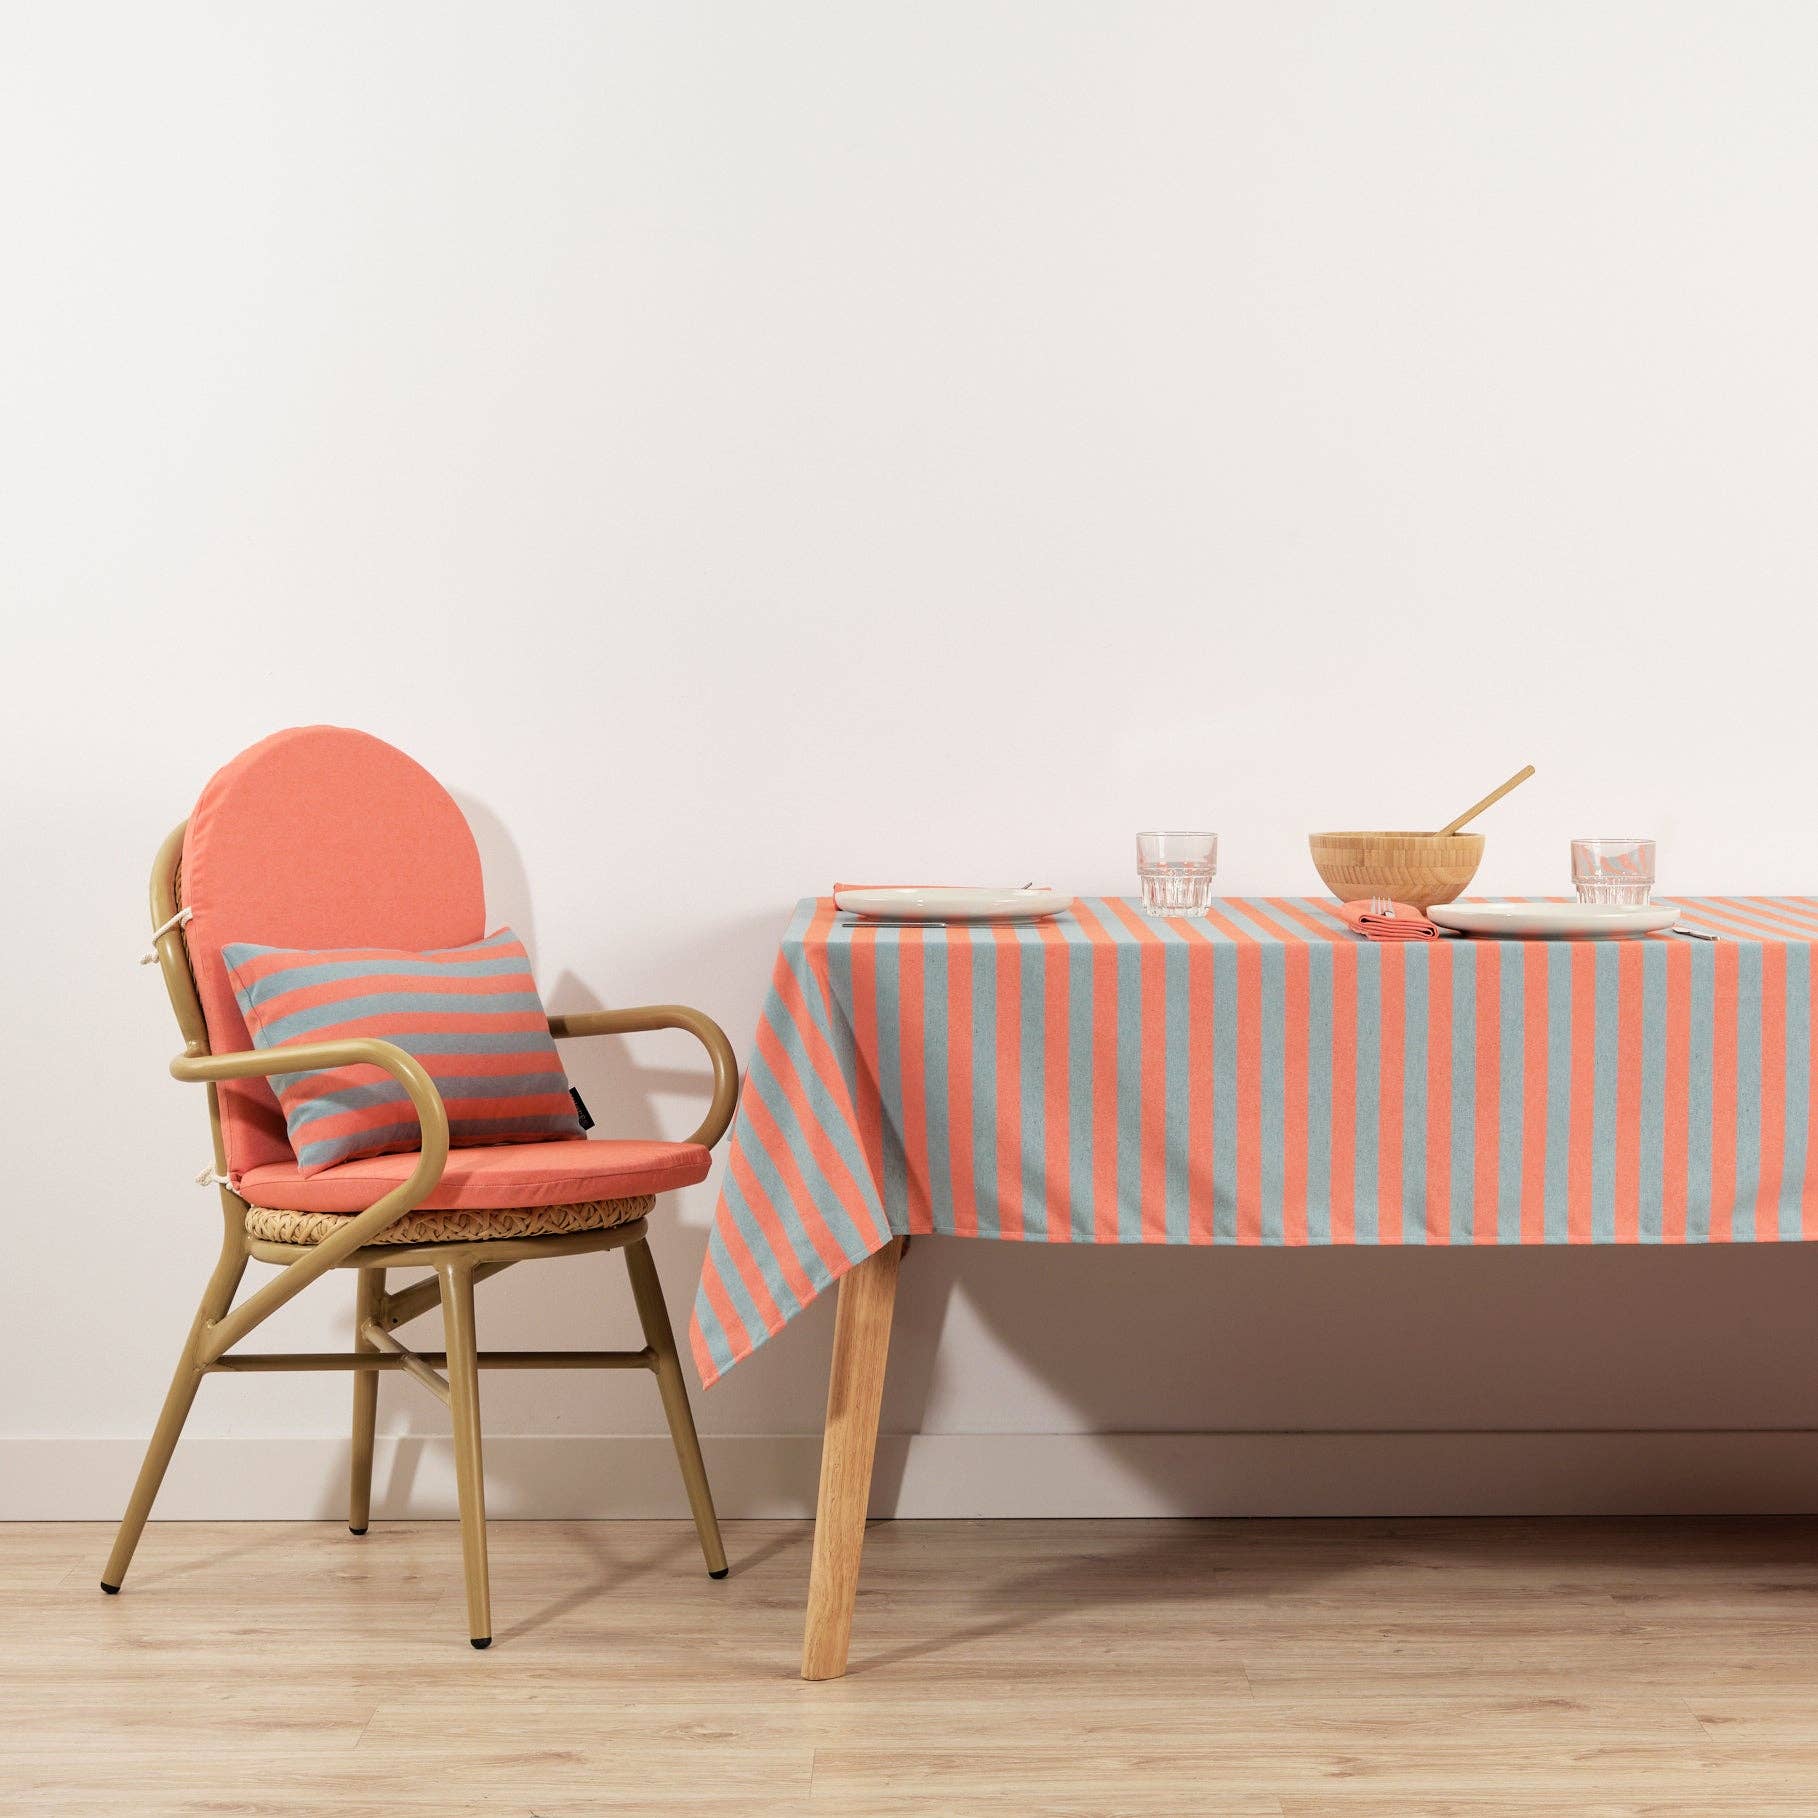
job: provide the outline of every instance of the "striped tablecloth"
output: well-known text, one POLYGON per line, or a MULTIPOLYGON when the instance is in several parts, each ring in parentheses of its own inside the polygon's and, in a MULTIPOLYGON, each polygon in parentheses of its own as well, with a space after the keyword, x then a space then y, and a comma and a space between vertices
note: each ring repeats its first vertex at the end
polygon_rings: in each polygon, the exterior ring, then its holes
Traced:
POLYGON ((1457 940, 1389 945, 1354 938, 1323 899, 1220 898, 1206 920, 1150 920, 1131 899, 1085 898, 1057 921, 1015 928, 866 926, 810 898, 788 924, 751 1057, 690 1329, 697 1366, 710 1384, 892 1234, 933 1232, 1028 1241, 1247 1245, 1653 1243, 1798 1239, 1818 1235, 1818 1195, 1811 1178, 1813 967, 1818 898, 1677 898, 1685 922, 1719 936, 1588 943, 1457 940))

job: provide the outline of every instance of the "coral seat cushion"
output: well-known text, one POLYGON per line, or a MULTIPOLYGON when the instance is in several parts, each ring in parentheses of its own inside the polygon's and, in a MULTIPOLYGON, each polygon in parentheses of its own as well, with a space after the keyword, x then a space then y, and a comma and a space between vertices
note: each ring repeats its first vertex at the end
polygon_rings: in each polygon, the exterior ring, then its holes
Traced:
MULTIPOLYGON (((440 1180, 421 1205, 426 1208, 492 1209, 571 1204, 660 1193, 700 1182, 710 1170, 710 1152, 698 1144, 624 1139, 586 1139, 452 1149, 440 1180)), ((305 1176, 294 1159, 250 1168, 240 1178, 238 1191, 252 1204, 270 1209, 342 1213, 362 1212, 410 1175, 418 1155, 393 1153, 353 1160, 305 1176)))

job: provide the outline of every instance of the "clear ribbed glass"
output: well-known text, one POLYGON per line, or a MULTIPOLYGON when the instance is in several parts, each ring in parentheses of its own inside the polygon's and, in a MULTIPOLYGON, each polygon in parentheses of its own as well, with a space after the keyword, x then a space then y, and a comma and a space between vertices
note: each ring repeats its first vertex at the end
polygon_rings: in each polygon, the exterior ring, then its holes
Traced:
POLYGON ((1584 838, 1571 842, 1573 880, 1580 903, 1640 906, 1648 904, 1655 879, 1655 842, 1649 838, 1584 838))
POLYGON ((1203 916, 1209 907, 1217 865, 1218 835, 1208 832, 1160 831, 1137 834, 1138 872, 1143 909, 1151 916, 1203 916))

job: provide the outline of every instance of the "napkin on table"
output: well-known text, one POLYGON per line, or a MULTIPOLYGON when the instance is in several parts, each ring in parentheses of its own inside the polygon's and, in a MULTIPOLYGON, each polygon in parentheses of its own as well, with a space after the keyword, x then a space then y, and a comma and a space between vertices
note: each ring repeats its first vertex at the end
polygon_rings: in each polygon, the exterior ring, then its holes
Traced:
POLYGON ((1387 916, 1372 913, 1369 898, 1340 904, 1338 912, 1349 928, 1366 939, 1377 941, 1420 941, 1436 939, 1442 934, 1440 928, 1415 907, 1399 902, 1389 903, 1390 912, 1387 916))

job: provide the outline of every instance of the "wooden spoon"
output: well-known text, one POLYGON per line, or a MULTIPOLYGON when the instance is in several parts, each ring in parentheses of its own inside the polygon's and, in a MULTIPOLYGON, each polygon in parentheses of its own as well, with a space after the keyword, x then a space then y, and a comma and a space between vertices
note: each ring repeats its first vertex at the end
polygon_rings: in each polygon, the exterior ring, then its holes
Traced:
POLYGON ((1439 836, 1449 836, 1458 833, 1466 824, 1517 786, 1535 774, 1535 768, 1531 764, 1526 766, 1438 831, 1439 836))

